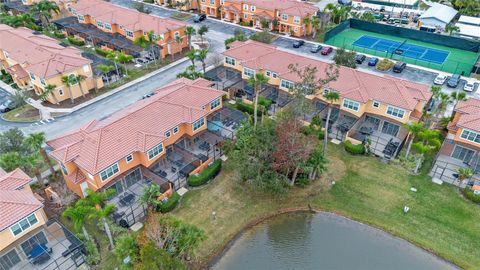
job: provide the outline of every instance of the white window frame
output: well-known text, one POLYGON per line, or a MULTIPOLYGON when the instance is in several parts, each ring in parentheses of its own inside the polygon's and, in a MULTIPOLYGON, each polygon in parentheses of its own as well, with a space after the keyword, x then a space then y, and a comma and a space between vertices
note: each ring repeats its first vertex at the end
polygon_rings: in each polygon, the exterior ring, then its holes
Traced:
POLYGON ((243 17, 245 18, 243 19, 248 19, 248 14, 244 13, 243 17))
POLYGON ((177 31, 175 32, 174 33, 174 38, 176 39, 180 37, 180 33, 177 31))
POLYGON ((112 30, 112 27, 110 23, 104 23, 104 28, 108 30, 112 30))
POLYGON ((248 11, 248 4, 244 4, 243 7, 244 10, 248 11))
POLYGON ((201 118, 192 123, 192 129, 194 132, 199 129, 205 125, 205 122, 204 117, 201 117, 201 118))
POLYGON ((40 81, 41 84, 45 86, 46 86, 46 82, 44 78, 41 78, 40 81))
POLYGON ((168 138, 170 138, 172 134, 170 130, 168 131, 167 131, 163 134, 168 138))
POLYGON ((109 179, 111 178, 120 172, 120 167, 119 169, 118 163, 116 163, 103 170, 99 173, 101 181, 104 182, 109 179), (109 170, 111 170, 112 174, 110 176, 109 174, 109 170), (103 173, 105 173, 106 177, 104 179, 103 173), (116 172, 115 170, 116 167, 116 172))
POLYGON ((177 126, 173 128, 173 134, 177 134, 179 131, 179 127, 177 126))
POLYGON ((342 106, 347 109, 354 111, 359 111, 360 107, 360 103, 346 98, 344 98, 342 106))
POLYGON ((276 78, 274 79, 278 78, 278 74, 274 72, 272 72, 272 78, 276 78))
POLYGON ((29 215, 16 222, 16 223, 10 226, 9 228, 13 236, 13 237, 17 237, 30 228, 34 225, 38 223, 39 221, 35 213, 33 213, 29 215), (17 234, 15 234, 13 228, 14 226, 18 226, 20 228, 20 232, 17 234), (26 221, 28 225, 28 227, 24 228, 19 224, 24 221, 25 221, 26 221), (35 218, 35 222, 29 220, 30 216, 31 218, 32 216, 35 218))
POLYGON ((36 79, 35 75, 31 72, 29 72, 29 75, 32 80, 35 80, 36 79))
POLYGON ((104 22, 103 22, 99 20, 97 20, 97 26, 103 28, 104 26, 104 22))
POLYGON ((244 66, 243 74, 246 76, 251 77, 255 76, 255 70, 245 67, 244 66), (251 75, 249 74, 251 71, 251 75))
POLYGON ((271 71, 267 70, 266 69, 265 74, 267 77, 271 77, 272 74, 271 71))
POLYGON ((251 13, 252 12, 255 12, 256 8, 256 6, 252 5, 250 8, 251 13))
POLYGON ((214 101, 210 102, 210 110, 212 110, 220 106, 221 102, 220 98, 215 99, 214 101))
POLYGON ((126 36, 128 37, 132 37, 133 39, 133 31, 127 30, 126 31, 126 36))
POLYGON ((296 24, 300 24, 300 16, 294 16, 294 23, 296 24))
POLYGON ((125 159, 126 163, 129 163, 133 161, 133 154, 130 154, 126 156, 125 159))
POLYGON ((59 88, 58 91, 59 96, 63 96, 64 94, 64 92, 62 88, 59 88))
POLYGON ((460 138, 461 138, 468 141, 478 144, 480 144, 480 133, 478 132, 467 129, 464 128, 461 133, 460 138), (469 138, 472 136, 474 136, 473 138, 469 138))
POLYGON ((84 16, 79 14, 78 15, 77 17, 79 21, 84 21, 84 16))
POLYGON ((288 14, 281 14, 281 18, 283 21, 287 21, 288 19, 288 14))
POLYGON ((388 105, 386 110, 386 114, 401 119, 403 119, 406 113, 406 111, 404 109, 398 108, 394 106, 388 105), (391 109, 391 112, 388 111, 391 109), (401 115, 401 116, 398 115, 402 114, 401 115))
POLYGON ((281 87, 288 89, 293 89, 294 85, 294 83, 293 82, 288 80, 282 79, 281 82, 281 87))
POLYGON ((381 103, 378 101, 374 100, 372 103, 372 107, 377 108, 379 108, 381 103))
POLYGON ((163 142, 153 147, 149 150, 147 152, 147 156, 148 160, 152 160, 153 159, 157 156, 164 152, 163 142))
POLYGON ((225 59, 225 63, 231 65, 235 66, 236 64, 236 59, 231 57, 226 56, 225 59))

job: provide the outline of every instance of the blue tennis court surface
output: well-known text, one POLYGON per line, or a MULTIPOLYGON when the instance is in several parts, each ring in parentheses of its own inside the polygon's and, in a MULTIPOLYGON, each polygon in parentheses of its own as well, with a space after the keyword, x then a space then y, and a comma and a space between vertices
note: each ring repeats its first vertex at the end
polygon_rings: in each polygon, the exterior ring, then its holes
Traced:
POLYGON ((401 55, 402 56, 416 59, 435 63, 438 64, 442 64, 448 56, 449 52, 447 51, 430 48, 417 45, 409 44, 405 42, 401 42, 365 35, 364 35, 354 41, 353 45, 369 49, 401 55))

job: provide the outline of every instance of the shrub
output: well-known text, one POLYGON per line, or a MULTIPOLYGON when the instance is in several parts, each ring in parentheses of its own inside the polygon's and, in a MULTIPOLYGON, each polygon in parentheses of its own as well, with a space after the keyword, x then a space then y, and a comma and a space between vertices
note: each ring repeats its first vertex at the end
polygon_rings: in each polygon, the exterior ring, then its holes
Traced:
POLYGON ((344 144, 345 150, 350 153, 356 155, 361 155, 365 153, 365 147, 363 144, 353 145, 351 141, 347 140, 344 144))
POLYGON ((176 192, 175 191, 172 195, 167 201, 159 203, 156 210, 162 213, 166 213, 172 211, 177 205, 180 198, 180 195, 176 192))
POLYGON ((95 48, 95 52, 100 55, 104 57, 108 57, 107 56, 109 52, 110 51, 99 48, 95 48))
POLYGON ((273 101, 263 96, 259 96, 258 103, 259 104, 267 108, 273 103, 273 101))
POLYGON ((295 185, 303 188, 309 185, 310 184, 310 180, 306 177, 300 177, 296 179, 295 184, 295 185))
POLYGON ((325 135, 324 131, 320 129, 318 132, 318 138, 319 140, 323 140, 325 136, 325 135))
POLYGON ((61 39, 66 37, 65 33, 59 32, 54 32, 54 36, 57 38, 61 38, 61 39))
POLYGON ((273 42, 275 36, 270 33, 267 31, 263 31, 261 32, 257 32, 250 36, 250 39, 256 41, 264 43, 269 44, 273 42))
POLYGON ((101 260, 100 255, 98 251, 97 246, 93 240, 90 240, 85 242, 85 247, 87 255, 86 257, 86 261, 88 265, 94 265, 98 264, 101 260))
POLYGON ((356 53, 352 51, 346 51, 346 50, 342 48, 338 48, 340 49, 337 49, 334 58, 334 60, 337 65, 342 65, 347 67, 356 68, 356 64, 355 57, 356 53))
POLYGON ((393 61, 390 60, 385 58, 385 59, 382 60, 377 64, 376 69, 382 71, 386 71, 390 70, 393 66, 394 65, 393 61))
MULTIPOLYGON (((237 102, 236 104, 236 108, 241 111, 249 114, 252 115, 254 114, 254 108, 253 104, 248 104, 241 102, 237 102)), ((264 111, 264 107, 260 105, 258 109, 257 114, 259 116, 261 116, 263 111, 264 111)))
POLYGON ((239 25, 240 24, 242 26, 250 26, 250 22, 244 21, 240 21, 239 25))
POLYGON ((68 39, 69 42, 74 45, 78 46, 82 46, 86 43, 84 41, 71 36, 69 36, 68 39))
POLYGON ((220 172, 221 168, 221 160, 216 160, 206 168, 200 173, 197 175, 192 175, 188 177, 187 182, 189 186, 195 187, 203 185, 211 179, 212 179, 220 172))
POLYGON ((465 187, 463 191, 464 196, 468 199, 475 203, 480 203, 480 195, 475 195, 473 191, 469 187, 465 187))
POLYGON ((154 0, 145 0, 142 2, 147 3, 153 4, 154 2, 154 0))

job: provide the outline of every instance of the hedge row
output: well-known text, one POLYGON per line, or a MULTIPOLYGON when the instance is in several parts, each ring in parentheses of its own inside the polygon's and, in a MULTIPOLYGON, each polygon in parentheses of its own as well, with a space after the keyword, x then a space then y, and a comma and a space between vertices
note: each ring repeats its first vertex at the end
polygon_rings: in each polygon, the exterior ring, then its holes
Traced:
POLYGON ((84 41, 70 36, 69 35, 68 40, 69 42, 74 45, 78 46, 82 46, 86 43, 84 41))
POLYGON ((177 205, 180 198, 180 195, 176 192, 175 191, 169 199, 165 202, 160 203, 157 208, 157 212, 166 213, 172 211, 177 205))
POLYGON ((344 144, 345 150, 350 153, 356 155, 361 155, 365 153, 365 147, 363 144, 353 145, 351 141, 347 140, 344 144))
MULTIPOLYGON (((241 111, 249 114, 252 115, 254 114, 254 108, 253 104, 247 104, 240 101, 236 103, 236 108, 241 111)), ((261 105, 258 106, 257 115, 260 116, 261 116, 263 111, 265 111, 264 107, 261 105)))
POLYGON ((65 33, 61 32, 54 32, 54 36, 57 38, 65 38, 66 34, 65 36, 65 33))
POLYGON ((99 48, 95 48, 95 52, 100 55, 104 57, 108 57, 107 56, 109 52, 110 51, 99 48))
POLYGON ((206 168, 200 173, 196 175, 192 175, 188 177, 187 182, 189 186, 195 187, 200 186, 204 184, 216 176, 220 172, 221 168, 221 163, 222 161, 220 159, 215 161, 206 168))
POLYGON ((478 203, 480 203, 480 195, 475 195, 473 191, 468 187, 465 187, 463 191, 463 193, 465 197, 473 202, 478 203))

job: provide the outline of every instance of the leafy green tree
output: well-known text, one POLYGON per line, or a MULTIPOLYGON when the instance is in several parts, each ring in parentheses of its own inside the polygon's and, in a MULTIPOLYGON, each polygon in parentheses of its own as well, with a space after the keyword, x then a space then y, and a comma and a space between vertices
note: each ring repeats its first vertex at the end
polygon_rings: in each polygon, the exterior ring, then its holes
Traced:
POLYGON ((267 83, 269 79, 262 73, 255 73, 255 75, 250 77, 248 80, 248 84, 254 87, 254 129, 255 129, 257 125, 258 113, 258 102, 260 91, 261 91, 263 86, 267 83))
POLYGON ((144 188, 142 195, 140 198, 140 202, 147 205, 151 211, 158 208, 157 207, 162 203, 157 199, 161 194, 161 188, 158 184, 154 183, 154 184, 144 188))
POLYGON ((356 53, 353 51, 348 51, 342 48, 338 48, 333 59, 337 65, 340 65, 352 68, 356 68, 356 64, 355 57, 356 53))
POLYGON ((34 15, 38 15, 42 22, 42 24, 43 28, 47 28, 49 24, 49 20, 52 18, 52 14, 53 12, 57 14, 61 13, 60 12, 60 9, 55 2, 47 0, 42 0, 33 4, 31 7, 30 12, 34 15))
POLYGON ((17 152, 12 151, 10 152, 2 152, 2 154, 0 154, 0 167, 4 169, 5 171, 10 172, 19 167, 25 170, 25 164, 24 157, 22 156, 17 152))
POLYGON ((125 75, 128 76, 128 74, 127 63, 131 62, 133 60, 133 56, 126 54, 122 52, 119 52, 118 55, 118 61, 122 63, 123 63, 125 71, 125 75))
POLYGON ((445 27, 445 31, 451 36, 454 32, 456 33, 460 31, 460 28, 457 26, 453 24, 447 24, 445 27))
POLYGON ((25 14, 15 15, 8 15, 4 14, 0 16, 0 21, 4 24, 8 25, 15 28, 23 26, 24 27, 30 27, 34 24, 34 20, 33 19, 29 13, 23 13, 25 14))
POLYGON ((17 90, 14 94, 10 96, 10 99, 16 107, 20 107, 26 104, 26 100, 30 97, 30 95, 27 90, 17 90))
POLYGON ((18 152, 21 155, 26 155, 28 154, 28 150, 23 143, 24 143, 25 136, 21 130, 17 128, 12 128, 7 130, 0 134, 0 153, 14 152, 18 152))
POLYGON ((185 270, 187 269, 180 259, 175 258, 169 253, 165 249, 157 248, 153 242, 148 242, 140 251, 139 262, 136 266, 140 270, 151 270, 155 269, 170 270, 185 270))
POLYGON ((317 146, 311 155, 306 162, 303 163, 302 167, 306 173, 308 173, 310 181, 311 180, 313 180, 317 178, 318 177, 316 176, 321 174, 327 170, 327 167, 328 161, 323 154, 322 149, 323 148, 318 147, 317 146))
POLYGON ((182 72, 177 74, 177 78, 187 78, 191 80, 194 80, 198 78, 200 78, 204 75, 200 72, 196 71, 196 67, 193 65, 191 65, 187 67, 185 71, 182 72))
POLYGON ((42 157, 44 161, 49 167, 50 171, 52 175, 55 175, 55 170, 51 161, 46 151, 43 147, 46 141, 45 133, 43 132, 40 132, 36 133, 32 133, 28 135, 27 136, 24 140, 24 145, 26 145, 29 149, 35 153, 39 153, 41 157, 42 157))
POLYGON ((113 251, 113 253, 117 258, 120 261, 127 257, 130 257, 130 262, 122 268, 131 269, 133 269, 135 259, 138 257, 139 249, 139 247, 135 238, 132 234, 126 234, 126 235, 119 237, 116 242, 117 244, 113 251))
POLYGON ((110 243, 110 247, 114 249, 114 243, 111 231, 107 221, 107 217, 114 211, 115 205, 106 203, 109 192, 96 192, 89 189, 86 190, 87 196, 83 199, 91 206, 91 210, 89 212, 89 217, 97 218, 103 222, 104 228, 110 243))
POLYGON ((155 66, 157 66, 157 58, 161 58, 161 54, 157 49, 158 53, 158 56, 155 48, 158 48, 157 43, 159 41, 163 40, 164 39, 160 36, 155 35, 154 31, 149 31, 147 34, 148 39, 150 42, 150 52, 152 55, 152 56, 154 59, 155 66))
POLYGON ((371 12, 363 12, 361 16, 360 15, 360 19, 368 22, 375 22, 376 20, 374 16, 371 12))

